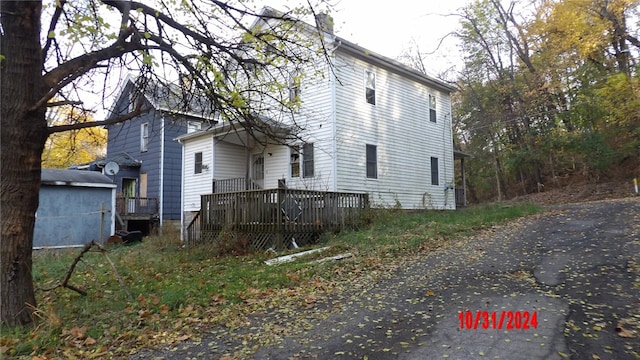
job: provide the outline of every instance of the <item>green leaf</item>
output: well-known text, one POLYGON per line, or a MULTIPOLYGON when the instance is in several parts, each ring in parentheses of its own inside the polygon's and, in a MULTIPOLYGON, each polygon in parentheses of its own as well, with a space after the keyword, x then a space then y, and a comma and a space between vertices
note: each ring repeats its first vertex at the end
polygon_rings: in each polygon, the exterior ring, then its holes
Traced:
POLYGON ((50 30, 47 37, 50 38, 55 38, 55 31, 51 30, 51 32, 50 30))

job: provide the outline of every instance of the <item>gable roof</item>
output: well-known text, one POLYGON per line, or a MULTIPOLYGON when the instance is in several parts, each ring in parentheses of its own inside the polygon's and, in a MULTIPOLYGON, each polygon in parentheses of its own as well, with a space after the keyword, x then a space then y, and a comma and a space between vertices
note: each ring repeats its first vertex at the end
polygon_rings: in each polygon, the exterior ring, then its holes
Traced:
POLYGON ((368 50, 361 46, 337 36, 335 36, 335 46, 334 51, 343 52, 364 61, 386 69, 423 84, 447 93, 451 93, 457 90, 455 86, 441 80, 432 77, 422 73, 398 61, 368 50))
MULTIPOLYGON (((411 67, 388 57, 369 50, 357 44, 337 36, 333 34, 332 27, 333 20, 329 18, 327 14, 319 13, 316 17, 316 26, 301 21, 299 22, 305 28, 310 31, 322 31, 325 38, 333 39, 333 51, 343 52, 364 61, 386 69, 390 71, 428 86, 450 94, 458 89, 454 85, 422 73, 411 67), (330 24, 326 27, 327 22, 330 24)), ((268 17, 280 16, 289 17, 289 15, 265 5, 261 11, 261 15, 268 17)), ((258 17, 251 27, 257 26, 260 21, 258 17)))
MULTIPOLYGON (((163 85, 151 82, 145 87, 145 91, 142 94, 147 102, 156 110, 176 115, 180 115, 192 118, 204 120, 214 121, 214 113, 207 98, 187 89, 183 89, 181 85, 175 84, 163 85), (184 104, 188 106, 184 110, 184 104)), ((121 102, 123 97, 131 92, 138 79, 128 74, 124 81, 120 87, 108 113, 109 118, 116 116, 118 113, 118 106, 121 102)))

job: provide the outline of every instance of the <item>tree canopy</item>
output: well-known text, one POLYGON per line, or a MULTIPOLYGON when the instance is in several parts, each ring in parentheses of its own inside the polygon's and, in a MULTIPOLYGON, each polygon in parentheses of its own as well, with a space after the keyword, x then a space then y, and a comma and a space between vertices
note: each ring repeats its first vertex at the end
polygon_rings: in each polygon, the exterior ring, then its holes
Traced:
POLYGON ((454 101, 455 126, 459 144, 475 157, 468 167, 472 198, 484 200, 539 191, 542 186, 560 186, 569 177, 593 181, 627 174, 637 167, 640 154, 640 110, 637 61, 640 49, 637 0, 545 0, 527 3, 492 0, 478 0, 461 9, 461 29, 457 34, 465 53, 464 68, 458 80, 460 90, 454 101))
POLYGON ((266 113, 294 113, 295 101, 291 101, 286 90, 291 72, 301 73, 313 71, 313 60, 324 53, 321 31, 299 21, 329 8, 321 2, 292 8, 284 12, 255 9, 252 1, 186 0, 159 0, 148 2, 99 0, 53 1, 0 1, 1 36, 0 41, 1 169, 1 246, 0 307, 2 324, 21 325, 30 323, 36 306, 31 276, 33 232, 38 201, 42 156, 47 138, 54 133, 122 122, 149 110, 136 103, 128 113, 108 113, 109 103, 127 73, 134 73, 138 92, 152 91, 158 87, 174 88, 180 78, 189 78, 190 87, 177 87, 180 101, 173 105, 177 111, 187 108, 195 95, 204 98, 210 113, 251 131, 260 130, 264 125, 258 115, 266 113), (94 99, 107 113, 103 119, 65 124, 47 123, 46 110, 54 107, 67 106, 81 113, 100 110, 89 99, 94 99))

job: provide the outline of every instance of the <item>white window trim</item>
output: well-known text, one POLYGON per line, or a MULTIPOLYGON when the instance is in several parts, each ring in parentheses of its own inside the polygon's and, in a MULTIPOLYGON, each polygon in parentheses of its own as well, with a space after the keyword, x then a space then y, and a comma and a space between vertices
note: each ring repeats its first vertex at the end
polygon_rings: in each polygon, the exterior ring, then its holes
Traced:
POLYGON ((364 73, 364 84, 365 102, 370 105, 372 106, 376 106, 377 102, 377 86, 376 81, 377 83, 377 77, 376 72, 375 72, 371 70, 365 70, 364 73), (373 94, 373 103, 369 103, 367 96, 367 90, 369 89, 368 84, 369 74, 373 74, 373 88, 372 86, 373 94))
POLYGON ((140 151, 142 152, 146 152, 148 151, 149 139, 149 123, 144 121, 141 125, 140 130, 140 151), (145 128, 146 130, 146 135, 145 132, 145 128))
POLYGON ((428 97, 428 105, 429 113, 428 117, 430 122, 437 123, 437 97, 429 92, 428 97), (434 114, 434 118, 432 120, 431 115, 431 110, 433 110, 434 114), (434 102, 433 107, 431 105, 431 101, 432 97, 434 102))

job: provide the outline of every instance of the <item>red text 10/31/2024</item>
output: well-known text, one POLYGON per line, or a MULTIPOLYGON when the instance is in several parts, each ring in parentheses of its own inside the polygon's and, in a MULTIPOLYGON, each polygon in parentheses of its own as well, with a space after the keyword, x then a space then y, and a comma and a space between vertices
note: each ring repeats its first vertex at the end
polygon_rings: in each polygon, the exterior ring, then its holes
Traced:
POLYGON ((460 329, 472 330, 483 329, 491 329, 521 330, 536 329, 538 324, 536 311, 528 312, 530 311, 481 311, 479 310, 475 312, 466 310, 468 311, 460 311, 458 315, 460 327, 460 329))

